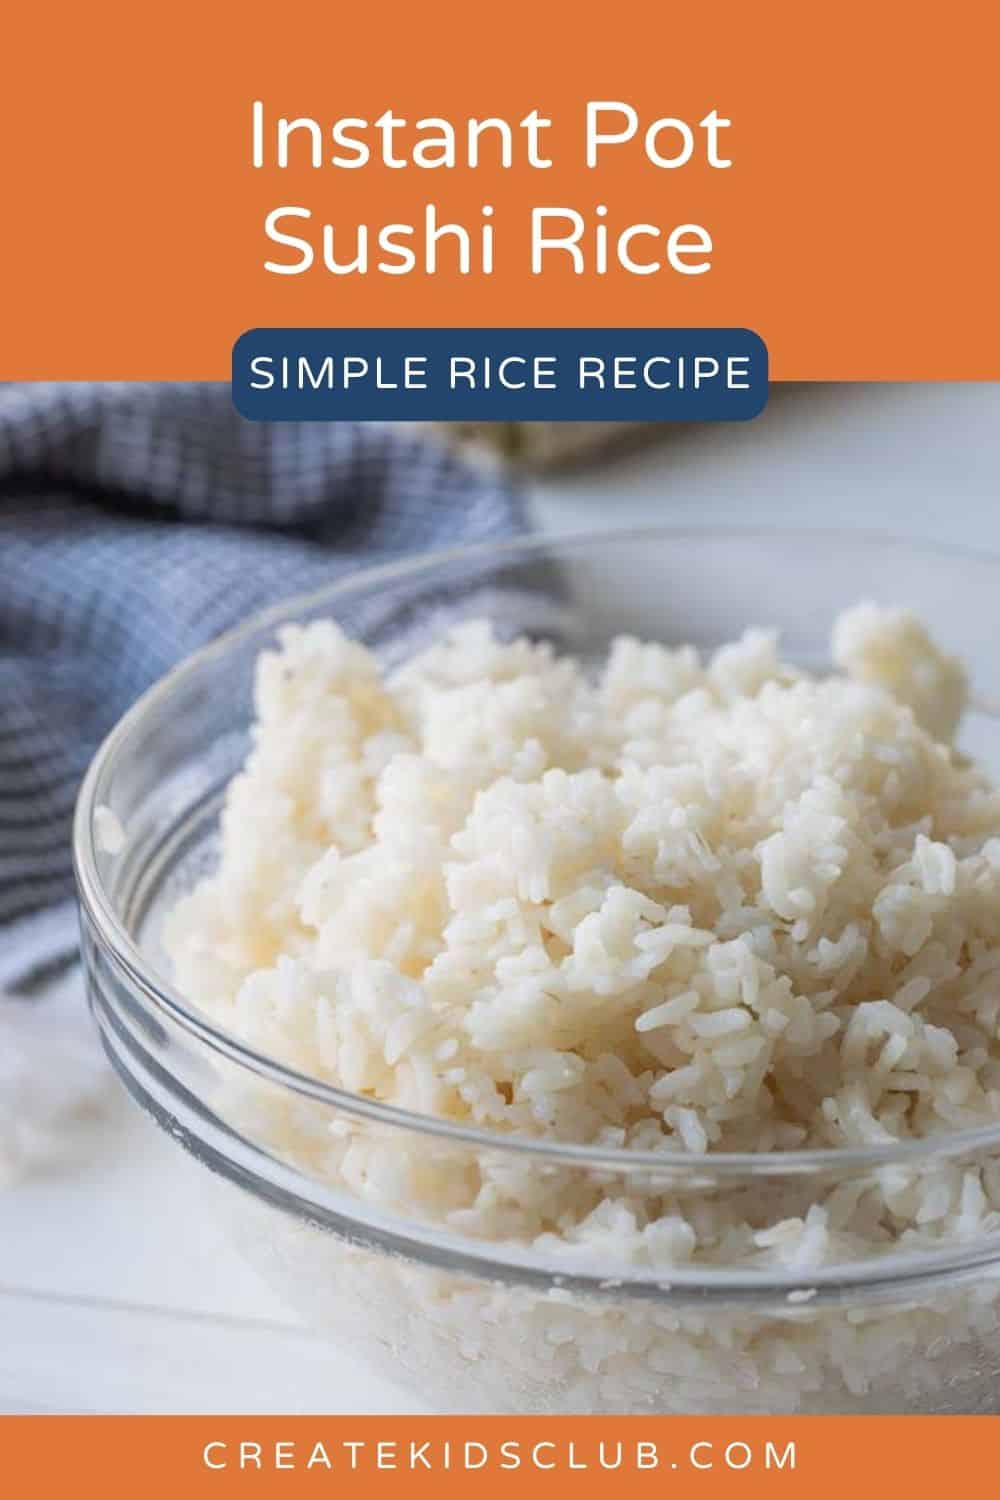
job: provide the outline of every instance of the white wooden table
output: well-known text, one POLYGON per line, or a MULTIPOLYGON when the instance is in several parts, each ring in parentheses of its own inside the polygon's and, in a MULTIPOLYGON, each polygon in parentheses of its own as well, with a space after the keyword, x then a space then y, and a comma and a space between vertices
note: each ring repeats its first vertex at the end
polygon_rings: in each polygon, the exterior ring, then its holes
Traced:
MULTIPOLYGON (((422 1410, 412 1397, 353 1365, 296 1320, 203 1221, 177 1149, 123 1099, 79 1166, 67 1174, 36 1178, 0 1194, 0 1411, 403 1413, 422 1410)), ((875 527, 1000 552, 1000 390, 996 387, 815 387, 779 393, 765 416, 747 427, 691 428, 600 469, 537 484, 532 501, 538 525, 549 531, 574 531, 660 519, 695 525, 723 521, 875 527)))

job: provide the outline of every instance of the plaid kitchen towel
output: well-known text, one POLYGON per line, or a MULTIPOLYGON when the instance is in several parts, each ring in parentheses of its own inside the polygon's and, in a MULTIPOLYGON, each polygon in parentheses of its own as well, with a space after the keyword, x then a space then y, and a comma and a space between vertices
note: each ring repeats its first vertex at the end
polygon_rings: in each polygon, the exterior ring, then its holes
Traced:
POLYGON ((18 944, 0 935, 0 985, 16 986, 21 971, 46 961, 67 940, 71 810, 82 773, 102 737, 135 698, 173 663, 212 637, 280 597, 320 586, 372 559, 509 534, 521 526, 517 497, 500 471, 477 467, 427 436, 374 424, 250 424, 235 414, 226 386, 191 384, 36 384, 0 386, 0 925, 17 922, 18 944))

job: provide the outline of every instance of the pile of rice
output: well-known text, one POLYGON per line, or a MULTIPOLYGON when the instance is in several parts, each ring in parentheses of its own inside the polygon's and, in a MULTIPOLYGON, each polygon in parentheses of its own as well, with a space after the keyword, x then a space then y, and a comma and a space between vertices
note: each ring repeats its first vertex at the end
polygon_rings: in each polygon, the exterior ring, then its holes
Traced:
MULTIPOLYGON (((258 665, 253 751, 226 797, 219 868, 172 912, 164 938, 182 989, 255 1048, 355 1093, 497 1132, 710 1159, 712 1152, 877 1146, 1000 1123, 1000 792, 951 746, 966 698, 966 675, 909 612, 861 605, 841 616, 832 635, 836 673, 817 678, 782 662, 774 633, 753 629, 703 662, 695 650, 617 639, 599 672, 529 640, 499 641, 485 622, 466 623, 385 679, 375 658, 329 622, 287 628, 258 665)), ((785 1205, 738 1195, 644 1195, 613 1179, 541 1178, 529 1164, 437 1171, 425 1148, 317 1126, 287 1109, 269 1127, 286 1153, 369 1200, 489 1239, 511 1239, 631 1265, 814 1266, 1000 1230, 1000 1168, 989 1163, 873 1173, 805 1200, 791 1178, 785 1205)))

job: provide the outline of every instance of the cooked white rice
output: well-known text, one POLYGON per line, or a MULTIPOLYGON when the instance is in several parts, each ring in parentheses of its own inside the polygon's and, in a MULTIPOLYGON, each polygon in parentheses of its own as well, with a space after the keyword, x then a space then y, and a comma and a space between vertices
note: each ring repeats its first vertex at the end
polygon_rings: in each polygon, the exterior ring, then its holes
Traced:
MULTIPOLYGON (((950 746, 966 696, 965 674, 908 612, 859 605, 834 627, 835 675, 813 677, 782 662, 774 633, 753 629, 703 663, 695 650, 618 639, 599 673, 530 641, 499 642, 485 622, 467 623, 385 680, 374 657, 329 622, 289 628, 259 663, 253 752, 226 797, 219 869, 173 911, 164 937, 181 987, 254 1047, 355 1093, 493 1131, 710 1159, 713 1152, 878 1146, 1000 1123, 1000 792, 950 746)), ((1000 1230, 1000 1168, 986 1164, 883 1171, 818 1191, 811 1202, 791 1178, 784 1203, 749 1192, 658 1196, 570 1172, 543 1180, 529 1163, 440 1171, 420 1141, 387 1143, 284 1110, 268 1118, 276 1145, 311 1169, 391 1210, 433 1218, 464 1234, 543 1246, 572 1265, 579 1252, 629 1266, 780 1266, 801 1277, 818 1266, 1000 1230)), ((864 1318, 840 1319, 824 1356, 865 1389, 864 1318)), ((659 1378, 643 1354, 624 1409, 659 1378)), ((740 1340, 732 1324, 723 1342, 717 1379, 740 1340)), ((979 1297, 970 1327, 996 1313, 979 1297)), ((784 1386, 802 1386, 797 1365, 784 1386)))

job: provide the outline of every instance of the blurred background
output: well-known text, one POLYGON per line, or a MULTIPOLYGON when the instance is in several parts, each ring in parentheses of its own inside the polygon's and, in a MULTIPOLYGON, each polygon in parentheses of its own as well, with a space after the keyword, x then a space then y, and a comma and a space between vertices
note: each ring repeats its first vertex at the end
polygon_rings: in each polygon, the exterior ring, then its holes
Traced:
POLYGON ((813 528, 855 526, 1000 551, 1000 383, 940 385, 815 385, 775 387, 767 410, 754 422, 647 431, 607 442, 602 463, 593 458, 576 469, 541 476, 529 485, 537 523, 552 528, 630 524, 660 519, 675 524, 785 524, 813 528))
POLYGON ((357 1369, 331 1367, 329 1345, 302 1327, 200 1219, 177 1152, 111 1086, 87 1027, 76 968, 63 834, 79 769, 113 716, 172 660, 258 603, 374 558, 529 527, 554 534, 651 523, 864 529, 1000 554, 1000 385, 779 386, 762 416, 748 425, 639 429, 533 427, 392 436, 325 429, 308 432, 245 430, 232 413, 189 392, 166 422, 155 400, 138 411, 118 387, 93 402, 84 387, 45 406, 45 388, 0 388, 0 736, 15 747, 14 777, 36 761, 24 733, 51 735, 61 776, 51 808, 51 863, 27 870, 22 829, 35 818, 28 799, 0 818, 0 883, 5 879, 10 921, 0 928, 0 1119, 0 1411, 404 1411, 398 1392, 357 1369), (93 628, 128 570, 138 635, 93 628), (23 1125, 39 1105, 40 1076, 53 1085, 36 1132, 23 1125), (85 651, 87 694, 75 692, 72 650, 85 651), (73 1078, 71 1098, 52 1082, 73 1078))

